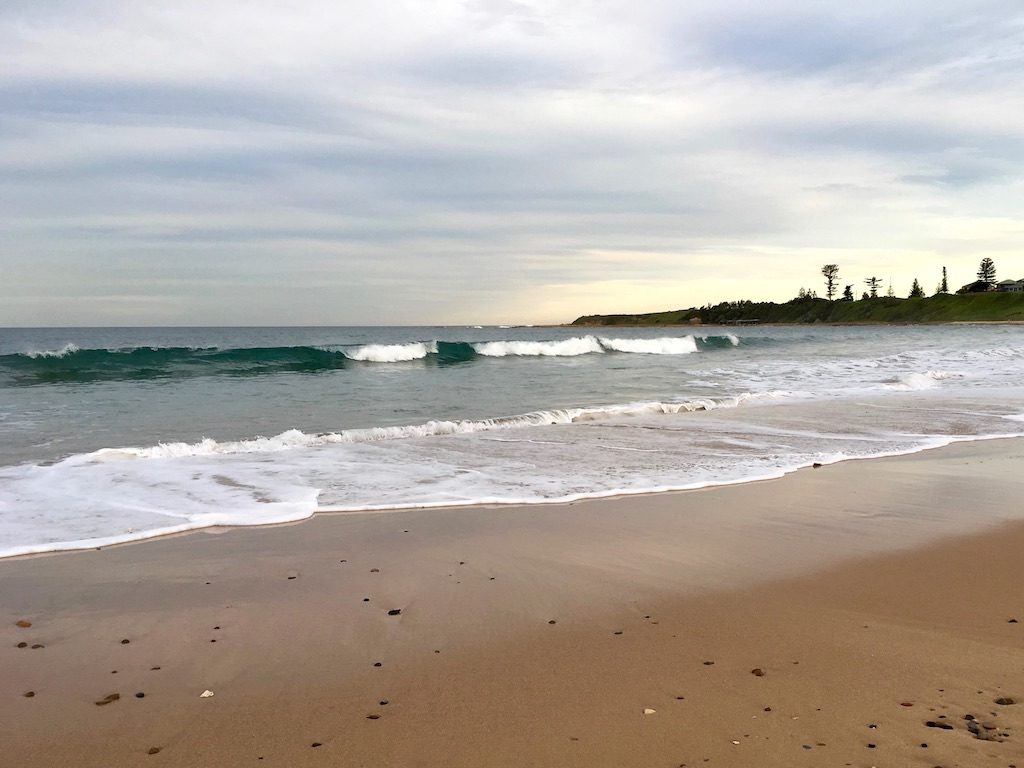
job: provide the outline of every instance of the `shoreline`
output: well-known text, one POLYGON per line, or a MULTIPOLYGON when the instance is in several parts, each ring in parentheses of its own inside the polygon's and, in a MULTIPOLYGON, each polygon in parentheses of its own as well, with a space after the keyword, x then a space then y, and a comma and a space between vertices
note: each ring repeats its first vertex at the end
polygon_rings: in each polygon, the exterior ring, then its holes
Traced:
POLYGON ((452 508, 367 515, 324 514, 300 525, 233 529, 81 552, 74 557, 31 557, 0 561, 0 671, 6 683, 0 696, 7 759, 17 766, 210 765, 680 766, 920 765, 1007 766, 1024 755, 1024 705, 995 705, 996 698, 1024 699, 1024 604, 1020 597, 1019 553, 1024 545, 1019 509, 1024 438, 960 444, 900 457, 837 464, 760 483, 542 507, 452 508), (971 722, 991 724, 980 739, 968 729, 971 722))
POLYGON ((940 444, 928 445, 903 452, 846 457, 836 460, 804 464, 769 475, 732 480, 707 482, 681 486, 639 490, 631 492, 618 490, 604 493, 581 494, 568 498, 524 502, 520 500, 504 501, 488 500, 459 503, 431 502, 416 505, 362 508, 316 508, 306 516, 292 520, 234 525, 213 525, 172 529, 160 529, 155 533, 122 540, 110 537, 58 544, 75 544, 54 549, 35 549, 51 545, 29 545, 22 551, 9 554, 0 553, 0 563, 25 559, 65 555, 117 547, 141 545, 151 541, 207 533, 219 534, 236 530, 265 529, 304 524, 322 515, 380 515, 420 511, 435 511, 467 509, 512 509, 520 507, 557 507, 597 501, 615 501, 653 496, 681 494, 777 481, 803 471, 853 462, 872 461, 912 456, 958 445, 1004 440, 1023 440, 1024 432, 963 437, 950 436, 940 444))

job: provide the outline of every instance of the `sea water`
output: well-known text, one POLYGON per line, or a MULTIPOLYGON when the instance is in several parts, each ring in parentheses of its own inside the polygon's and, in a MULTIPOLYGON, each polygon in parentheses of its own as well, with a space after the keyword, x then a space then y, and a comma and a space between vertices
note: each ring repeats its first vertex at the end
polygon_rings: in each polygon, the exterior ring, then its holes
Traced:
POLYGON ((946 325, 942 326, 613 328, 531 327, 59 329, 0 329, 0 556, 99 545, 218 525, 251 525, 300 520, 320 510, 367 511, 460 504, 541 503, 769 479, 814 463, 914 452, 950 442, 1024 434, 1024 327, 1005 325, 946 325))

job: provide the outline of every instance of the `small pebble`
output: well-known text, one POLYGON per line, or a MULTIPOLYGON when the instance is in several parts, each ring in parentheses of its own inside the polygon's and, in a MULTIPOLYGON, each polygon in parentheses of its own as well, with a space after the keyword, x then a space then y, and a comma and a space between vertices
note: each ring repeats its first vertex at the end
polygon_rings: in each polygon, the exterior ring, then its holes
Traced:
POLYGON ((32 626, 32 622, 27 620, 22 619, 15 622, 15 625, 20 628, 28 628, 32 626))
POLYGON ((23 696, 27 698, 31 698, 35 696, 35 692, 33 691, 28 691, 23 694, 23 696))
POLYGON ((147 754, 152 755, 158 754, 161 750, 161 748, 159 747, 152 747, 148 749, 147 754))
POLYGON ((375 720, 380 719, 380 715, 376 714, 371 714, 366 717, 366 719, 375 720))
POLYGON ((709 666, 714 665, 715 662, 713 661, 704 661, 703 663, 705 666, 709 666))
POLYGON ((28 647, 28 643, 23 641, 18 643, 17 643, 16 647, 19 648, 24 648, 28 647))
POLYGON ((31 649, 41 649, 46 647, 42 644, 38 643, 31 645, 31 649))
POLYGON ((130 640, 126 638, 121 640, 121 644, 124 645, 130 644, 130 640))
POLYGON ((380 662, 376 662, 372 665, 375 667, 381 667, 382 665, 382 663, 380 662))
POLYGON ((138 692, 134 695, 137 699, 141 699, 145 697, 145 693, 143 692, 138 692))
POLYGON ((755 668, 751 670, 751 672, 754 676, 762 677, 766 674, 765 673, 762 668, 755 668))
POLYGON ((391 616, 396 616, 401 614, 401 609, 392 609, 388 611, 388 615, 391 616))
POLYGON ((323 745, 319 742, 313 742, 311 745, 312 748, 317 748, 323 745))
POLYGON ((550 625, 552 625, 556 624, 556 620, 552 620, 554 619, 548 621, 549 626, 550 625))

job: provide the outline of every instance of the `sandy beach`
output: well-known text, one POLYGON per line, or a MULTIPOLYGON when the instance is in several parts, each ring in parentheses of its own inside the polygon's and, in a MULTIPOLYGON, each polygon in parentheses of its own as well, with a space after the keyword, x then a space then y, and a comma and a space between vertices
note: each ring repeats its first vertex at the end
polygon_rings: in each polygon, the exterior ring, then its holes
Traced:
POLYGON ((200 533, 111 548, 0 562, 0 714, 4 766, 688 766, 1024 766, 1024 594, 1021 583, 1024 440, 964 443, 905 457, 852 462, 801 471, 780 480, 696 491, 547 506, 416 510, 370 515, 323 515, 297 525, 200 533))

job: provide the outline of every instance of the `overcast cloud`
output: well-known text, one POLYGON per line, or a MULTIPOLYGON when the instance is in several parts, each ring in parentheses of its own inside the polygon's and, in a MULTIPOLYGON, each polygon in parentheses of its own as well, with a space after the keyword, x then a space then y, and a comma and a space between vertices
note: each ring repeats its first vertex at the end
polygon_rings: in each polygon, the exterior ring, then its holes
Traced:
POLYGON ((790 299, 801 286, 820 290, 820 265, 839 262, 843 284, 880 274, 903 296, 916 276, 930 290, 946 264, 952 283, 969 282, 981 257, 993 257, 1002 277, 1024 278, 1024 10, 1019 2, 721 2, 673 2, 482 0, 431 2, 8 2, 0 6, 0 325, 127 324, 374 324, 563 322, 583 313, 660 310, 739 298, 790 299))

